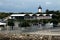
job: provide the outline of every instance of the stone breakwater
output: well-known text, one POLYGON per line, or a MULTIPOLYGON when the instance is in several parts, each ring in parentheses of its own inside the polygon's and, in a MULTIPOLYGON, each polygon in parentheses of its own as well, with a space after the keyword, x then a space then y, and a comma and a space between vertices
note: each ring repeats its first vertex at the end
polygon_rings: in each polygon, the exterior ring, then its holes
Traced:
POLYGON ((60 40, 60 36, 54 36, 48 35, 44 35, 32 34, 0 34, 0 40, 60 40))

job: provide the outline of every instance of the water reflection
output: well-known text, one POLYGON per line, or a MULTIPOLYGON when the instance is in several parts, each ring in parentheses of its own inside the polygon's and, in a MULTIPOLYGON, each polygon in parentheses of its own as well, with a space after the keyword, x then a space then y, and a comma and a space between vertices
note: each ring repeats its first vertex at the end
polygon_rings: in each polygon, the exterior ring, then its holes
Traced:
POLYGON ((24 32, 31 32, 38 31, 46 29, 53 28, 53 24, 51 23, 46 23, 48 24, 45 24, 41 25, 43 24, 34 25, 34 24, 30 26, 32 27, 20 27, 20 30, 24 32))
POLYGON ((60 28, 53 28, 53 23, 49 23, 45 24, 45 26, 40 25, 42 24, 36 25, 31 25, 31 27, 14 27, 14 30, 9 30, 11 29, 0 31, 0 32, 5 33, 17 33, 15 34, 20 33, 18 34, 23 33, 32 33, 33 31, 33 33, 37 32, 35 33, 40 32, 38 33, 42 32, 46 32, 44 31, 50 32, 48 31, 53 32, 59 32, 60 30, 60 28))

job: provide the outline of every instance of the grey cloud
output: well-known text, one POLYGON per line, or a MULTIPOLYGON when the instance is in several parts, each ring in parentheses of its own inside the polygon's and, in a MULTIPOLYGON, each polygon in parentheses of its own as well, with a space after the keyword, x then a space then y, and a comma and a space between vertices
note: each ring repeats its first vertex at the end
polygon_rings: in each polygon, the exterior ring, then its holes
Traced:
POLYGON ((39 9, 37 9, 40 4, 43 8, 43 10, 46 10, 48 7, 48 9, 52 9, 54 7, 56 11, 56 9, 60 9, 59 6, 60 8, 60 0, 0 0, 0 10, 11 11, 11 10, 17 12, 18 12, 22 11, 20 12, 25 11, 23 12, 30 11, 35 12, 39 9), (46 6, 46 2, 51 2, 53 4, 49 5, 46 6), (59 8, 56 8, 56 4, 58 7, 59 8))

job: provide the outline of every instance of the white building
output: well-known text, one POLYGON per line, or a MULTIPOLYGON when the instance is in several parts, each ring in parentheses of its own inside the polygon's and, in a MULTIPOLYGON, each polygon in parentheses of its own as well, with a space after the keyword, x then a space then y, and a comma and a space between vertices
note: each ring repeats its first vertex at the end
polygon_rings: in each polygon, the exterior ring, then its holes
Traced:
POLYGON ((38 8, 38 12, 41 13, 42 13, 42 7, 40 5, 38 8))
MULTIPOLYGON (((40 5, 38 8, 38 13, 34 14, 29 14, 31 13, 27 14, 15 14, 17 13, 10 15, 9 19, 16 19, 17 21, 17 19, 30 20, 34 20, 38 19, 36 20, 45 19, 52 19, 52 14, 44 14, 42 13, 42 9, 40 5)), ((15 26, 18 27, 19 27, 19 22, 15 22, 15 26)), ((52 23, 51 26, 53 25, 52 23)), ((48 26, 49 26, 49 25, 48 24, 48 26)))
MULTIPOLYGON (((10 19, 21 19, 32 20, 39 19, 37 20, 44 19, 52 19, 52 14, 12 14, 10 17, 10 19)), ((38 12, 41 13, 42 13, 42 7, 40 5, 38 8, 38 12)))
POLYGON ((6 28, 6 23, 2 22, 0 22, 0 30, 3 30, 1 29, 6 28))
POLYGON ((12 14, 10 18, 11 19, 25 19, 29 20, 40 19, 38 20, 43 19, 52 19, 52 14, 47 15, 49 14, 12 14))

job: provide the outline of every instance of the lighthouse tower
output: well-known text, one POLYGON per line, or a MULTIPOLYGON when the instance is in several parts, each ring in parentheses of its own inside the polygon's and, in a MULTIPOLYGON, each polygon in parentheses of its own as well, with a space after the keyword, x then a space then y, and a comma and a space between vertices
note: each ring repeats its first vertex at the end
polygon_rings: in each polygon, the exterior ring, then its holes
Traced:
POLYGON ((41 13, 42 13, 42 9, 40 5, 38 8, 38 12, 41 13))

